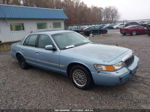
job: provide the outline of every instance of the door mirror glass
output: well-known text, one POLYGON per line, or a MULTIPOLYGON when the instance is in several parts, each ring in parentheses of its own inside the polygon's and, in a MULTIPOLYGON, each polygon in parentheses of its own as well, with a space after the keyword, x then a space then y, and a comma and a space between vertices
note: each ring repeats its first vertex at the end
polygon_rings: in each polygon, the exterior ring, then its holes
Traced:
POLYGON ((52 45, 46 45, 45 48, 47 50, 56 50, 56 48, 52 45))

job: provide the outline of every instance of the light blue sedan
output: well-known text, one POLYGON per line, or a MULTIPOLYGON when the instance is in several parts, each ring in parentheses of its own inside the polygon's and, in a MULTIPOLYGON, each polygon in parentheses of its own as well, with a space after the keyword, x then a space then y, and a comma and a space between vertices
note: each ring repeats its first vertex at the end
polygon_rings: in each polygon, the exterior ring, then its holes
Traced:
POLYGON ((11 48, 11 54, 14 58, 18 60, 21 68, 25 69, 29 67, 28 65, 36 66, 44 69, 56 71, 61 73, 70 78, 75 86, 81 89, 88 89, 92 84, 109 86, 121 84, 125 82, 133 76, 137 69, 139 61, 139 58, 133 54, 133 51, 127 48, 98 44, 93 43, 83 36, 75 32, 71 31, 49 31, 45 32, 32 33, 28 35, 19 43, 13 44, 11 48))

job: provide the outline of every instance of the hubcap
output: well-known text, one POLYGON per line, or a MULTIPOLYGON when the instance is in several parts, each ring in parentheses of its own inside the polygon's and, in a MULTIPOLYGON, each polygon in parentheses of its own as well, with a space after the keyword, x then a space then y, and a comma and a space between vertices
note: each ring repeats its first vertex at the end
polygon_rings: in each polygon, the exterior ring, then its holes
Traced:
POLYGON ((131 34, 136 35, 136 31, 132 31, 134 32, 131 34))
POLYGON ((81 69, 76 69, 75 71, 74 69, 73 76, 73 80, 76 85, 80 87, 84 87, 86 85, 87 81, 87 77, 84 71, 80 70, 81 69))

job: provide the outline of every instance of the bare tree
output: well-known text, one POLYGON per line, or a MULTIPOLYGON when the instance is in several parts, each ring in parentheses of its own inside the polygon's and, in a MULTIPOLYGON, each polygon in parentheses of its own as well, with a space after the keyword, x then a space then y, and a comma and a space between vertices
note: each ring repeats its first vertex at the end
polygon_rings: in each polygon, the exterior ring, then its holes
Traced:
POLYGON ((10 2, 10 0, 2 0, 2 4, 9 4, 10 2))
POLYGON ((25 5, 25 6, 38 7, 51 8, 64 9, 64 10, 68 17, 69 18, 65 21, 67 25, 84 24, 98 24, 103 22, 107 23, 111 23, 114 22, 119 19, 119 15, 118 10, 114 7, 107 7, 103 9, 104 8, 94 6, 90 7, 88 7, 85 3, 80 0, 3 0, 3 3, 8 4, 25 5))
POLYGON ((20 5, 20 0, 13 0, 11 3, 11 4, 20 5))
POLYGON ((115 7, 105 7, 107 8, 103 9, 103 15, 102 13, 103 17, 102 15, 103 19, 103 22, 107 23, 111 23, 116 22, 119 18, 120 17, 118 11, 115 7))

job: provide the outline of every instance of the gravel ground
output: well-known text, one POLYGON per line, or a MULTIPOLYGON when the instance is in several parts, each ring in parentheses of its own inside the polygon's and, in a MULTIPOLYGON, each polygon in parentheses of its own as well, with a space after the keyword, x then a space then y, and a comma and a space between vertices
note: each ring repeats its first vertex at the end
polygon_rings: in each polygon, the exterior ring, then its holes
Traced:
POLYGON ((139 109, 150 109, 150 50, 150 37, 145 35, 133 36, 123 36, 118 33, 118 31, 109 31, 109 34, 101 36, 94 36, 91 40, 98 43, 108 44, 112 45, 113 44, 126 47, 133 49, 135 53, 140 59, 140 63, 138 71, 132 79, 126 83, 122 85, 113 87, 95 86, 90 90, 85 91, 77 89, 73 85, 69 80, 69 79, 59 74, 48 71, 42 70, 37 68, 33 68, 26 70, 22 70, 19 66, 17 62, 13 60, 8 52, 1 52, 0 55, 0 109, 17 109, 15 108, 24 109, 53 109, 51 108, 60 109, 69 109, 71 108, 76 109, 87 108, 91 109, 95 108, 106 109, 122 109, 126 108, 139 109))

